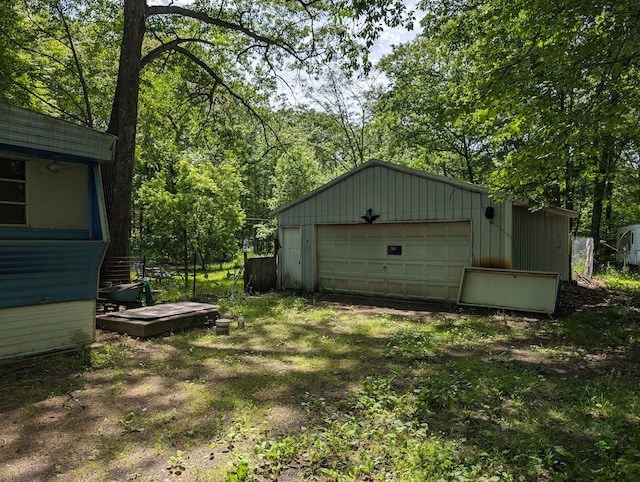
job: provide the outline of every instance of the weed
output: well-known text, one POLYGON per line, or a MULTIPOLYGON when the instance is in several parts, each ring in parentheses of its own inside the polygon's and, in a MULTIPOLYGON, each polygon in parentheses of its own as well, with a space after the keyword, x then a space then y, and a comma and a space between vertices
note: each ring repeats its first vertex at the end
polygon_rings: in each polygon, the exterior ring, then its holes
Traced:
POLYGON ((390 357, 397 357, 409 361, 415 361, 424 359, 434 355, 433 350, 427 333, 420 330, 403 330, 396 333, 392 334, 385 350, 385 356, 390 357))
POLYGON ((129 434, 142 431, 143 429, 139 428, 135 428, 133 425, 135 415, 133 412, 129 412, 125 417, 124 419, 120 420, 120 423, 123 427, 124 433, 129 434))
POLYGON ((184 474, 186 469, 185 465, 185 461, 188 457, 187 453, 181 450, 177 450, 175 454, 170 456, 167 462, 167 469, 170 474, 179 476, 184 474))
POLYGON ((232 470, 227 473, 227 482, 242 482, 250 480, 249 478, 250 474, 249 469, 249 462, 243 458, 240 459, 234 466, 232 470))

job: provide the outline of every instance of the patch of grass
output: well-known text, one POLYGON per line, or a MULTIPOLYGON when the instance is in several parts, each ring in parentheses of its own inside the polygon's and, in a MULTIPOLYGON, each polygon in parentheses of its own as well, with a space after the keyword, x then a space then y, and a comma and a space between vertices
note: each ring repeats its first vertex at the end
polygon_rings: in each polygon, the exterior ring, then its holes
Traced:
MULTIPOLYGON (((515 356, 482 357, 482 350, 496 344, 515 343, 522 347, 536 329, 526 326, 514 333, 512 327, 488 318, 445 318, 417 326, 397 320, 383 348, 384 356, 412 369, 394 371, 403 378, 383 376, 363 380, 355 393, 336 403, 321 397, 305 402, 313 423, 296 436, 288 435, 283 438, 258 438, 253 453, 242 454, 236 467, 251 481, 255 477, 271 477, 297 470, 301 479, 338 480, 430 480, 438 478, 468 480, 530 480, 551 479, 634 480, 638 474, 639 452, 636 448, 640 399, 631 380, 615 383, 609 380, 595 386, 586 381, 549 371, 556 363, 566 341, 581 347, 583 355, 630 343, 637 327, 632 318, 621 326, 618 312, 613 310, 596 316, 582 314, 540 327, 546 338, 550 324, 554 338, 546 340, 548 347, 531 343, 520 351, 531 352, 523 361, 515 356), (479 349, 476 356, 454 354, 470 349, 479 349)), ((358 333, 375 334, 374 326, 366 324, 358 328, 358 333)), ((565 362, 569 371, 574 359, 565 362)))
POLYGON ((601 347, 623 347, 639 339, 640 335, 640 314, 631 312, 628 308, 613 308, 604 313, 600 311, 585 313, 576 313, 565 319, 558 322, 553 329, 555 334, 564 338, 573 345, 587 350, 591 350, 601 347))
POLYGON ((418 320, 390 314, 369 314, 348 306, 320 305, 312 298, 269 295, 220 300, 221 307, 231 317, 244 316, 245 329, 232 328, 226 337, 206 327, 143 341, 120 336, 66 358, 37 359, 32 366, 3 377, 3 390, 14 398, 1 408, 0 433, 15 433, 17 423, 24 428, 15 439, 34 449, 0 451, 0 478, 19 479, 2 455, 38 450, 51 456, 49 477, 123 481, 131 474, 142 480, 163 480, 168 477, 207 481, 317 480, 324 481, 406 480, 637 480, 640 476, 640 407, 636 308, 613 306, 556 320, 541 318, 532 323, 508 315, 478 316, 469 313, 427 314, 418 320), (31 433, 36 419, 41 433, 31 433))
POLYGON ((152 288, 157 291, 154 295, 154 299, 158 302, 170 302, 188 299, 196 299, 209 300, 232 295, 239 295, 243 293, 243 277, 240 276, 234 287, 235 276, 240 273, 240 265, 236 262, 222 264, 222 268, 217 264, 205 270, 200 267, 196 268, 195 294, 194 295, 193 267, 190 267, 186 284, 183 276, 177 276, 164 280, 151 280, 152 288))
POLYGON ((628 293, 638 295, 640 292, 640 273, 637 271, 609 269, 597 276, 604 281, 606 286, 612 289, 619 290, 628 293))

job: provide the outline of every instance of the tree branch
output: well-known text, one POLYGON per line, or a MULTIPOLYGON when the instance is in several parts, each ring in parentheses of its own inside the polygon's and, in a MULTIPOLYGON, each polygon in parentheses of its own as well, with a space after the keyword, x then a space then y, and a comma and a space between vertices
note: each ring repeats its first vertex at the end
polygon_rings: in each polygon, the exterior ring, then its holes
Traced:
POLYGON ((144 56, 141 60, 141 67, 144 67, 151 63, 158 58, 163 54, 169 51, 178 51, 178 48, 181 44, 190 42, 199 43, 210 45, 213 45, 213 43, 199 38, 178 38, 162 44, 152 50, 144 56))
POLYGON ((29 88, 23 84, 14 80, 11 80, 11 83, 15 85, 29 94, 36 98, 49 107, 53 110, 58 112, 63 115, 69 117, 67 118, 76 120, 79 124, 86 125, 86 119, 75 114, 62 109, 54 102, 49 100, 45 96, 41 95, 36 91, 29 88))
POLYGON ((207 63, 188 50, 177 45, 172 49, 188 58, 201 68, 210 76, 215 80, 216 84, 222 86, 232 97, 238 101, 260 122, 265 138, 268 139, 267 132, 268 129, 279 141, 278 133, 270 127, 266 121, 262 117, 242 96, 238 94, 229 86, 223 80, 207 63))
POLYGON ((162 15, 176 15, 195 19, 207 24, 242 33, 248 37, 261 43, 267 46, 275 46, 281 48, 298 60, 303 60, 296 50, 294 46, 278 40, 258 34, 249 28, 239 24, 232 23, 227 21, 212 17, 203 12, 200 12, 177 6, 170 5, 166 6, 153 6, 147 7, 147 16, 162 15))
POLYGON ((94 126, 91 107, 89 99, 88 90, 81 63, 75 47, 69 26, 61 6, 57 2, 56 7, 64 26, 68 42, 69 42, 69 47, 73 55, 75 65, 77 70, 78 78, 82 88, 83 98, 85 106, 86 117, 86 123, 88 127, 93 128, 94 126))

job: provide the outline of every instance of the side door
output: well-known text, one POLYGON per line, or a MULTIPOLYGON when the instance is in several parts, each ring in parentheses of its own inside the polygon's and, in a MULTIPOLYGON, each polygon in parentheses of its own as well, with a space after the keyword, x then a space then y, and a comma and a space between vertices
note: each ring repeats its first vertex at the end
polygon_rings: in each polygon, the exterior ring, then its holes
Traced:
POLYGON ((301 261, 302 249, 302 232, 301 227, 285 227, 283 230, 282 253, 282 267, 283 271, 282 276, 282 288, 287 289, 298 289, 302 288, 302 265, 301 261))

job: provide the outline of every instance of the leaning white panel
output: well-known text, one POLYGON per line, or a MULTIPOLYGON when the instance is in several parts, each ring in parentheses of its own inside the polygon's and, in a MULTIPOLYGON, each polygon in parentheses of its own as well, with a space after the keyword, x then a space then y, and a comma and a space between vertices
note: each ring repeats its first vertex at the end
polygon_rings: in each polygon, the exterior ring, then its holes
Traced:
POLYGON ((560 279, 560 273, 482 268, 464 267, 458 298, 458 304, 463 305, 496 308, 532 312, 551 313, 555 311, 560 279))

